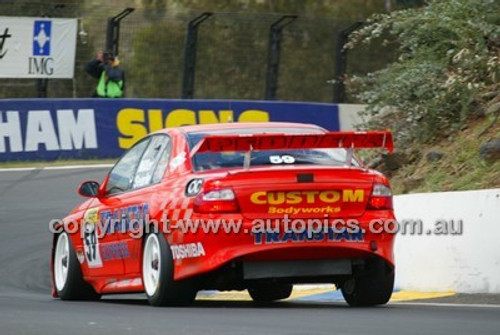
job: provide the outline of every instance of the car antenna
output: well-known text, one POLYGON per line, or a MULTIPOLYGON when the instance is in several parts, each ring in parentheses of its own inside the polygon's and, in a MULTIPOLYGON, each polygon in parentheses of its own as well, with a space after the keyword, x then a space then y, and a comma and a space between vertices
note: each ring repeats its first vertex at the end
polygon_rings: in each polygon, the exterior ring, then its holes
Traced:
POLYGON ((354 145, 352 142, 351 147, 348 148, 346 154, 346 163, 348 167, 351 167, 352 165, 353 155, 354 145))
POLYGON ((250 145, 249 149, 245 154, 244 158, 243 167, 246 171, 247 170, 250 168, 251 161, 251 157, 253 149, 253 147, 254 146, 250 145))

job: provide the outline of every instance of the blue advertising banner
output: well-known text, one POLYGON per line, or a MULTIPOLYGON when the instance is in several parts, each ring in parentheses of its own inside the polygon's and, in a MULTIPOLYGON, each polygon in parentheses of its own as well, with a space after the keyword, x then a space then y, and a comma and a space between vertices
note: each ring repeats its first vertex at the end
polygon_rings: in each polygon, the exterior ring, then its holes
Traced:
POLYGON ((164 128, 176 127, 184 125, 235 122, 263 122, 274 121, 308 123, 316 124, 330 130, 339 130, 339 107, 334 104, 283 102, 212 100, 171 100, 149 99, 23 99, 15 100, 5 99, 0 101, 0 161, 75 159, 102 158, 117 158, 134 143, 148 133, 164 128))

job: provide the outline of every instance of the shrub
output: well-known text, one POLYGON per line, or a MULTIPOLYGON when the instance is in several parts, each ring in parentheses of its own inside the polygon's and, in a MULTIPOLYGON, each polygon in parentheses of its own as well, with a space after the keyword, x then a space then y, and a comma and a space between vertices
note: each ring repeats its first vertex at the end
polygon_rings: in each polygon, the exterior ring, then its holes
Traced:
POLYGON ((429 0, 424 7, 396 11, 386 14, 374 14, 364 27, 353 33, 347 47, 352 48, 356 45, 383 38, 385 44, 398 44, 399 58, 382 70, 360 77, 351 77, 347 85, 353 91, 356 98, 369 105, 366 113, 372 117, 367 127, 391 127, 401 144, 412 140, 429 141, 444 134, 448 134, 460 128, 466 120, 480 92, 497 89, 500 76, 500 0, 429 0))

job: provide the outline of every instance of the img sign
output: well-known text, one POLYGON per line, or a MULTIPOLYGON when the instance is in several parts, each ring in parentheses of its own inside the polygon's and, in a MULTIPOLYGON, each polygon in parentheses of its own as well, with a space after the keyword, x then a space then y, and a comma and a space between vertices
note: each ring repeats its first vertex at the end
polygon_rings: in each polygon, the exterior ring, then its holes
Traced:
POLYGON ((54 72, 54 59, 51 55, 52 22, 48 20, 38 20, 34 22, 33 43, 33 56, 29 58, 29 75, 38 74, 52 76, 54 72))
MULTIPOLYGON (((161 129, 186 125, 237 122, 265 122, 272 121, 310 123, 319 125, 330 130, 339 130, 339 106, 332 104, 283 102, 197 100, 123 99, 24 99, 15 100, 5 99, 0 101, 0 161, 72 159, 105 158, 116 158, 147 134, 161 129)), ((48 52, 45 45, 36 51, 41 54, 48 52)))
POLYGON ((0 78, 72 78, 74 73, 74 65, 76 45, 77 19, 56 19, 0 16, 0 78))

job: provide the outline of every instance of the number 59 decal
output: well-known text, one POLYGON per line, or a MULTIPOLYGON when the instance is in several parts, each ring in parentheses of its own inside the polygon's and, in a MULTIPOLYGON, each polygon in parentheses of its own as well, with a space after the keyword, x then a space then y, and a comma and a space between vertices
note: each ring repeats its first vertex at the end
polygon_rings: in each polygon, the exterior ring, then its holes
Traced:
POLYGON ((98 208, 94 208, 87 211, 84 216, 84 222, 85 222, 83 238, 84 250, 85 258, 87 261, 89 268, 93 268, 102 267, 102 262, 100 254, 97 228, 98 218, 98 208))
POLYGON ((287 155, 271 155, 270 157, 269 155, 270 163, 275 164, 292 164, 295 162, 295 158, 293 156, 287 155))

